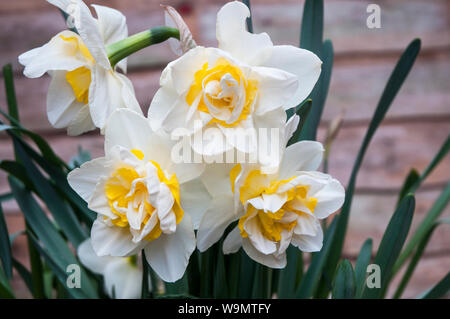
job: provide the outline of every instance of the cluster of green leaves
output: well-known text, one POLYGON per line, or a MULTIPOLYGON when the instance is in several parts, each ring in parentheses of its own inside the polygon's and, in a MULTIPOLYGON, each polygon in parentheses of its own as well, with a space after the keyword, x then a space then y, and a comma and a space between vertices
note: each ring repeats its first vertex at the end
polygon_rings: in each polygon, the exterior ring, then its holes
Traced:
MULTIPOLYGON (((399 195, 398 204, 387 227, 377 251, 373 251, 372 239, 366 239, 353 266, 349 260, 342 260, 342 251, 348 224, 357 175, 371 140, 412 67, 420 49, 420 40, 414 40, 405 50, 394 69, 383 92, 356 158, 346 192, 346 198, 340 214, 336 215, 325 230, 323 250, 310 255, 309 266, 305 267, 304 255, 293 246, 287 250, 287 267, 281 270, 270 269, 251 260, 242 250, 233 255, 223 255, 221 251, 223 239, 203 253, 194 251, 184 277, 175 283, 163 283, 153 271, 142 253, 143 277, 142 298, 202 298, 206 297, 223 298, 270 298, 276 294, 279 298, 384 298, 394 276, 408 263, 393 297, 399 299, 406 287, 434 231, 439 226, 450 222, 445 219, 438 220, 450 198, 450 184, 446 187, 415 232, 406 243, 412 220, 415 204, 414 193, 430 173, 450 150, 449 137, 422 175, 413 169, 406 179, 399 195), (367 266, 372 263, 377 264, 381 270, 381 288, 366 288, 367 266)), ((0 161, 0 169, 7 173, 11 192, 0 196, 0 298, 15 298, 10 282, 14 268, 24 281, 34 298, 105 298, 102 278, 89 272, 78 260, 74 251, 87 236, 96 214, 87 208, 86 204, 68 185, 66 177, 68 172, 90 158, 89 153, 82 150, 67 164, 57 156, 42 137, 24 128, 20 123, 11 69, 9 65, 3 68, 7 100, 8 112, 0 111, 7 122, 0 121, 0 131, 8 134, 14 147, 15 159, 0 161), (14 198, 24 215, 27 228, 9 236, 1 203, 14 198), (18 236, 27 236, 31 271, 13 257, 10 246, 18 236), (82 284, 80 289, 67 289, 67 266, 71 264, 80 264, 82 284)), ((323 62, 321 75, 311 95, 293 111, 288 112, 289 117, 295 113, 301 117, 300 124, 289 143, 307 139, 314 141, 328 92, 334 56, 331 40, 323 40, 323 0, 306 0, 302 19, 300 47, 316 52, 323 62)), ((422 294, 419 298, 438 298, 447 294, 450 288, 450 274, 446 275, 438 284, 422 294)), ((252 21, 250 17, 247 21, 248 30, 253 31, 252 21)), ((231 224, 225 235, 235 226, 231 224)), ((249 1, 243 1, 249 6, 249 1)))

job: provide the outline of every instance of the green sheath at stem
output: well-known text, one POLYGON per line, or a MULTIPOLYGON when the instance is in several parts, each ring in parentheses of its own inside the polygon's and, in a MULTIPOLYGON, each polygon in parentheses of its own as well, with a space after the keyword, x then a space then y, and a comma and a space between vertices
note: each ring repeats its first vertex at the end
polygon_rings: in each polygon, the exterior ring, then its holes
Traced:
POLYGON ((179 39, 179 30, 175 28, 167 27, 163 26, 159 26, 133 35, 129 37, 107 46, 106 49, 108 57, 113 68, 118 62, 136 52, 151 45, 163 42, 168 39, 172 37, 173 38, 179 39))

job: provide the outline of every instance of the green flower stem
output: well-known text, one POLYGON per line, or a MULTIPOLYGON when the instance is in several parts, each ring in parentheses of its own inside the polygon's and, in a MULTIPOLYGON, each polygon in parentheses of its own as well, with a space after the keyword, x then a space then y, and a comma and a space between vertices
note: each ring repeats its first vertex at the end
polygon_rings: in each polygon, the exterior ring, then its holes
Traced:
POLYGON ((179 30, 175 28, 167 27, 163 26, 159 26, 133 35, 129 37, 107 46, 106 49, 108 57, 113 68, 118 62, 136 52, 151 45, 163 42, 168 39, 172 37, 173 38, 180 39, 179 30))

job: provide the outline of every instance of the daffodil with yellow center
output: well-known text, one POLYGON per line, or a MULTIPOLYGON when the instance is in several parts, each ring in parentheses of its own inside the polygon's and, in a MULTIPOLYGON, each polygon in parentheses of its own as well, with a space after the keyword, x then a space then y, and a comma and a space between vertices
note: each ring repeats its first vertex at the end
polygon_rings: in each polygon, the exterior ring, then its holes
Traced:
MULTIPOLYGON (((286 45, 274 46, 267 33, 255 34, 249 33, 245 28, 245 21, 250 14, 247 6, 240 2, 235 1, 225 4, 217 14, 216 35, 219 45, 215 48, 198 46, 189 50, 178 59, 168 64, 161 77, 160 82, 161 87, 156 94, 150 106, 148 116, 154 129, 162 128, 169 133, 177 132, 182 128, 185 135, 191 138, 191 147, 197 153, 207 157, 213 157, 234 149, 245 154, 253 154, 258 150, 259 134, 260 128, 268 129, 277 128, 282 130, 286 121, 285 110, 296 106, 306 98, 313 88, 320 74, 321 68, 321 61, 316 55, 309 51, 286 45), (246 130, 246 137, 238 134, 242 129, 246 130)), ((276 166, 279 162, 266 164, 276 166)))
POLYGON ((190 256, 195 247, 195 237, 192 219, 196 220, 196 215, 202 215, 208 205, 209 197, 205 189, 197 179, 204 169, 202 164, 185 164, 173 163, 171 159, 171 149, 174 143, 168 136, 156 133, 151 128, 146 118, 132 111, 124 109, 113 112, 105 127, 105 156, 85 163, 81 167, 70 172, 68 179, 70 185, 88 204, 89 208, 99 214, 91 229, 92 247, 98 256, 132 256, 144 248, 147 261, 163 280, 171 282, 179 279, 183 275, 190 256))
MULTIPOLYGON (((223 249, 225 254, 233 253, 242 248, 253 260, 272 268, 283 268, 286 264, 286 249, 291 244, 306 252, 319 251, 322 246, 323 234, 319 220, 327 217, 338 210, 343 203, 345 192, 341 184, 330 176, 316 171, 320 165, 324 149, 320 143, 311 141, 301 141, 285 148, 278 169, 270 174, 261 170, 261 166, 254 164, 239 164, 235 165, 217 164, 207 166, 201 179, 212 196, 211 205, 202 217, 197 234, 197 246, 200 251, 205 251, 220 239, 227 227, 235 221, 236 225, 224 240, 223 249)), ((298 117, 294 116, 286 125, 286 135, 280 144, 286 145, 298 123, 298 117)))
POLYGON ((105 123, 114 110, 121 108, 129 108, 136 112, 142 113, 135 96, 133 86, 127 77, 117 71, 118 67, 125 73, 127 63, 125 59, 121 61, 113 68, 106 53, 106 46, 126 38, 128 33, 125 17, 117 10, 102 6, 93 5, 97 14, 97 20, 93 17, 89 9, 83 1, 59 0, 47 0, 62 10, 73 14, 74 23, 78 33, 66 30, 55 35, 47 44, 24 53, 19 56, 19 62, 25 66, 24 75, 30 78, 37 78, 48 72, 52 79, 47 94, 47 113, 50 123, 57 128, 67 128, 68 135, 78 135, 97 127, 103 130, 105 123))

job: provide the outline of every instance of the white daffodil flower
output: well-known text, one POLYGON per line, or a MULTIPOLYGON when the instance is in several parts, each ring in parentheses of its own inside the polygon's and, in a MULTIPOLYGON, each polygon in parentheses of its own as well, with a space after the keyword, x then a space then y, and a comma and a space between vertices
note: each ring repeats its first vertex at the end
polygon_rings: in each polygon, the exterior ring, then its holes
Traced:
MULTIPOLYGON (((92 247, 91 240, 88 239, 79 245, 77 252, 79 258, 82 264, 95 274, 103 275, 104 281, 104 288, 107 295, 111 298, 115 297, 117 299, 136 299, 140 298, 141 294, 143 279, 143 272, 142 268, 133 257, 125 257, 97 256, 92 247)), ((146 279, 151 283, 150 282, 150 278, 146 279)), ((147 287, 151 287, 150 283, 147 287)))
POLYGON ((92 245, 98 256, 131 256, 144 249, 147 261, 163 281, 172 282, 181 278, 186 268, 190 256, 196 245, 191 216, 202 215, 208 204, 205 187, 196 179, 203 171, 203 164, 176 164, 171 161, 171 148, 173 143, 168 136, 153 132, 146 118, 130 110, 122 109, 112 114, 105 127, 105 156, 85 163, 79 168, 72 171, 68 176, 69 185, 88 203, 89 208, 98 213, 98 217, 94 223, 91 232, 92 245))
MULTIPOLYGON (((236 164, 211 164, 206 166, 201 178, 212 199, 209 207, 205 210, 204 214, 196 217, 199 221, 196 225, 198 225, 197 240, 197 246, 200 251, 205 251, 220 239, 228 225, 234 221, 238 220, 243 213, 243 206, 234 193, 234 183, 230 183, 230 173, 236 164)), ((280 136, 280 146, 284 149, 279 152, 283 152, 287 143, 297 128, 299 121, 299 116, 294 114, 285 125, 283 129, 286 135, 280 136)), ((258 167, 258 165, 253 165, 250 167, 258 167)), ((279 169, 277 166, 275 172, 279 169)))
POLYGON ((131 81, 124 75, 116 71, 117 66, 126 72, 126 60, 120 61, 113 70, 107 54, 106 46, 128 37, 128 32, 125 18, 118 10, 98 5, 93 5, 97 14, 96 20, 85 3, 80 0, 47 0, 52 4, 69 13, 78 33, 66 30, 59 33, 43 46, 33 49, 19 56, 19 62, 25 66, 24 75, 30 78, 37 78, 47 72, 52 77, 47 96, 47 113, 49 121, 55 128, 67 128, 68 135, 78 135, 97 127, 103 129, 108 118, 114 110, 121 108, 128 108, 138 113, 142 112, 136 99, 131 81))
POLYGON ((316 55, 309 51, 288 45, 274 46, 267 33, 252 34, 247 31, 245 22, 250 13, 246 5, 236 1, 227 4, 220 9, 217 16, 216 35, 218 42, 218 48, 207 48, 199 46, 189 50, 182 56, 169 64, 163 72, 160 81, 161 87, 156 94, 150 106, 148 116, 155 129, 161 128, 171 133, 182 128, 186 135, 191 137, 191 146, 194 151, 206 157, 213 157, 233 149, 244 154, 251 154, 258 150, 258 128, 283 128, 286 120, 285 110, 296 106, 307 97, 313 88, 321 72, 321 61, 316 55), (245 136, 238 130, 246 132, 245 136))
MULTIPOLYGON (((213 197, 211 205, 203 216, 197 235, 197 247, 203 252, 220 239, 226 228, 234 221, 238 221, 238 225, 230 232, 224 241, 223 250, 224 254, 235 253, 241 246, 252 259, 271 268, 283 268, 286 264, 286 250, 290 243, 306 252, 318 251, 322 248, 323 234, 319 220, 327 217, 338 210, 344 202, 345 191, 341 184, 330 176, 316 171, 321 163, 324 149, 321 143, 312 141, 301 141, 289 146, 284 150, 281 162, 277 171, 270 174, 262 172, 260 166, 253 164, 221 165, 217 164, 206 168, 201 178, 213 197)), ((295 116, 287 122, 283 146, 287 143, 298 124, 299 117, 295 116)))

